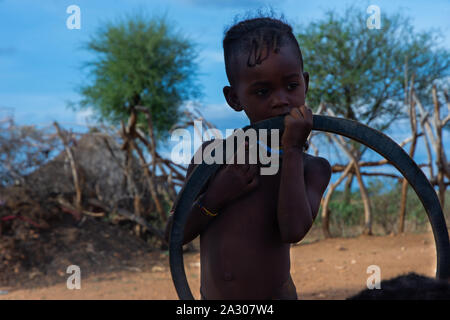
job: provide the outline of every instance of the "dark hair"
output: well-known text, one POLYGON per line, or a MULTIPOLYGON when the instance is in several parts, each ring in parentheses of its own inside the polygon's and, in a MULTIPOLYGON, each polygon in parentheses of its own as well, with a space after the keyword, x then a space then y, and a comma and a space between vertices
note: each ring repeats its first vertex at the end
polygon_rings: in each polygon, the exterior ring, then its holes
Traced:
POLYGON ((432 278, 414 273, 409 273, 409 274, 399 276, 393 279, 382 281, 380 285, 382 289, 366 289, 351 297, 347 300, 425 300, 450 299, 450 282, 447 280, 443 280, 432 278))
POLYGON ((224 32, 223 47, 226 73, 230 84, 236 83, 235 76, 232 67, 238 56, 244 54, 248 54, 247 62, 247 66, 252 67, 268 58, 270 51, 277 53, 282 46, 291 45, 298 50, 299 57, 302 69, 303 71, 303 60, 300 48, 296 39, 293 33, 293 29, 287 22, 283 21, 285 17, 276 18, 268 16, 263 16, 259 12, 259 16, 254 18, 248 18, 239 22, 236 22, 224 32), (264 49, 266 49, 266 53, 262 57, 264 49))

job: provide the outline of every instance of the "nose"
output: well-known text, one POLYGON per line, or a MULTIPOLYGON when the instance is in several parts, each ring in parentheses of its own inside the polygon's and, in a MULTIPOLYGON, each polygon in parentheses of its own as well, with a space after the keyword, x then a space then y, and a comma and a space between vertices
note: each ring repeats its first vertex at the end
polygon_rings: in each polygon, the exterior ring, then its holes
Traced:
POLYGON ((276 109, 286 107, 289 105, 289 101, 287 95, 281 90, 279 90, 272 95, 272 99, 271 104, 273 109, 276 109))

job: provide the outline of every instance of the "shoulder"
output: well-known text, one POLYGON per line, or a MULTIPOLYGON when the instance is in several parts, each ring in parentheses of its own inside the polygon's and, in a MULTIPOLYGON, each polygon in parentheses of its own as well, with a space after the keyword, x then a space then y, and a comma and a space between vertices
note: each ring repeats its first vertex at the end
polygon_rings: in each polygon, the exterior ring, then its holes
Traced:
POLYGON ((320 157, 313 156, 306 153, 304 153, 304 162, 305 174, 309 176, 312 176, 316 178, 319 177, 323 177, 327 184, 328 184, 329 180, 331 176, 331 166, 327 159, 320 157))
POLYGON ((314 156, 306 153, 303 153, 304 158, 306 167, 307 166, 316 169, 330 169, 331 171, 331 167, 330 164, 326 158, 314 156))

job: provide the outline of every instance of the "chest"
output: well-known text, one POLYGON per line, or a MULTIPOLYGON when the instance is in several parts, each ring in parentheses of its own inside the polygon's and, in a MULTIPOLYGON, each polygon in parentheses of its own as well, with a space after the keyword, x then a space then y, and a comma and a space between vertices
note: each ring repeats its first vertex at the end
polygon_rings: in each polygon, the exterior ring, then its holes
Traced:
POLYGON ((263 175, 259 174, 258 181, 258 186, 249 194, 244 197, 242 205, 246 206, 259 215, 264 214, 273 215, 269 213, 276 212, 280 186, 281 178, 281 169, 276 174, 272 175, 263 175))

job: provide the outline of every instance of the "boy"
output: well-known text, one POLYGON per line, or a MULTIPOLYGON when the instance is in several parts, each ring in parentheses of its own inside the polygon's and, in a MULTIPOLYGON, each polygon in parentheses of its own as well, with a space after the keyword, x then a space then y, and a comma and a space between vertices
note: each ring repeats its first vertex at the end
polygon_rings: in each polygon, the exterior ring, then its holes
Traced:
MULTIPOLYGON (((309 74, 303 71, 303 63, 300 49, 289 25, 277 19, 262 17, 239 22, 228 30, 223 41, 226 71, 230 85, 222 88, 226 101, 236 111, 244 110, 251 123, 277 116, 284 115, 285 129, 281 137, 282 155, 278 172, 274 175, 261 175, 257 164, 224 164, 208 182, 193 206, 185 226, 184 243, 189 242, 200 234, 201 278, 201 299, 297 299, 296 289, 290 274, 290 243, 299 242, 308 232, 318 211, 321 198, 330 180, 331 170, 328 160, 307 155, 303 150, 312 127, 312 111, 305 105, 305 96, 308 88, 309 74)), ((187 178, 194 168, 192 160, 187 172, 187 178)), ((196 152, 202 152, 208 141, 196 152)), ((171 218, 166 231, 171 229, 171 218)))

